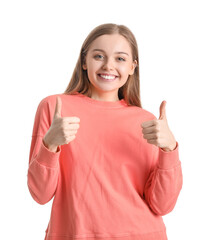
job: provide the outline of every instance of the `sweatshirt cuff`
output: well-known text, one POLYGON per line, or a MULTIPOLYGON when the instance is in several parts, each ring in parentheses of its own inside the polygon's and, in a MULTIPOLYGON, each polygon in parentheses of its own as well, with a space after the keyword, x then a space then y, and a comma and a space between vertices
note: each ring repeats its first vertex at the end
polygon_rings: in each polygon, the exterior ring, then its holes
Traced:
POLYGON ((176 142, 176 146, 174 150, 170 151, 166 151, 162 150, 159 146, 159 155, 158 168, 165 169, 169 169, 174 167, 180 164, 179 155, 179 145, 177 141, 176 142))
POLYGON ((59 146, 58 145, 57 152, 54 152, 50 151, 44 144, 42 139, 39 151, 37 155, 36 160, 41 164, 46 166, 47 167, 54 168, 58 167, 59 162, 59 158, 61 151, 61 147, 59 146))

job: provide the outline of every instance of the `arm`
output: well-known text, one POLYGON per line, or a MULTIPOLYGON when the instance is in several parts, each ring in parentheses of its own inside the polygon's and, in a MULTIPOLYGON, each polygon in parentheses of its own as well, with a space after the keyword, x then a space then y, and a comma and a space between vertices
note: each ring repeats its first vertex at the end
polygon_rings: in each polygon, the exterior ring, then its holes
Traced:
POLYGON ((44 143, 43 138, 50 126, 50 121, 49 106, 46 101, 41 101, 38 107, 35 118, 32 136, 29 160, 29 164, 27 176, 27 185, 31 195, 35 201, 40 204, 44 204, 51 200, 55 193, 57 185, 59 174, 59 157, 61 150, 60 146, 58 147, 57 152, 50 151, 44 143))
POLYGON ((175 149, 171 151, 165 151, 158 147, 153 146, 155 150, 154 153, 153 165, 144 189, 144 197, 150 208, 155 214, 160 215, 165 215, 173 210, 180 192, 183 183, 183 179, 181 165, 179 158, 178 145, 178 141, 175 149))

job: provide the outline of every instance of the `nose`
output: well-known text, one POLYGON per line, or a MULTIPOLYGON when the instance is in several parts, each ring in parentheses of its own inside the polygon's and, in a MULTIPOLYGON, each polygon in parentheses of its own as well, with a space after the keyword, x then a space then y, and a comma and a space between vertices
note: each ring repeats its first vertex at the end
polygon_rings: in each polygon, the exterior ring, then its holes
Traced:
POLYGON ((103 64, 103 69, 110 70, 114 68, 114 63, 113 65, 112 59, 107 58, 105 62, 103 64))

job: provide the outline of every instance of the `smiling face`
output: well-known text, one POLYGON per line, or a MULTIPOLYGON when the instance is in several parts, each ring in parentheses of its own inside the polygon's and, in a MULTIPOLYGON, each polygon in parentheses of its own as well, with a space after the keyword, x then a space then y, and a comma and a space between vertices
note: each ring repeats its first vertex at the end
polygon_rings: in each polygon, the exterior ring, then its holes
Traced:
POLYGON ((92 98, 93 98, 105 101, 118 101, 118 89, 123 86, 126 82, 129 76, 133 74, 137 63, 137 60, 133 61, 132 52, 131 48, 128 41, 120 34, 116 34, 108 35, 107 34, 99 37, 94 40, 90 46, 86 56, 85 62, 82 69, 87 70, 87 74, 91 84, 92 92, 92 98))

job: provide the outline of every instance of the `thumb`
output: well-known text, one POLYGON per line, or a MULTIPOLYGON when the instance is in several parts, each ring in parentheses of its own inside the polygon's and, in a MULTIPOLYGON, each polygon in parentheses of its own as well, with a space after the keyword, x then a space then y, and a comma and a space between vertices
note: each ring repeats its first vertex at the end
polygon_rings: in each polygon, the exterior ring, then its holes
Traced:
POLYGON ((61 113, 62 103, 61 98, 58 96, 57 95, 56 102, 55 110, 54 114, 54 118, 57 117, 61 117, 61 113))
POLYGON ((166 105, 166 101, 162 101, 161 105, 160 106, 160 114, 159 119, 166 119, 166 110, 165 109, 166 105))

